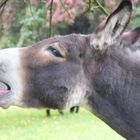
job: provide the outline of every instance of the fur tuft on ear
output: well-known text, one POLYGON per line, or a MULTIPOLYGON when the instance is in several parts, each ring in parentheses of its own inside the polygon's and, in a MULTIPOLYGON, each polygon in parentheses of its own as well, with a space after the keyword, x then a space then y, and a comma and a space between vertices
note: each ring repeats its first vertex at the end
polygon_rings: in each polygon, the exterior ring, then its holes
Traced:
POLYGON ((96 49, 97 49, 101 50, 107 46, 111 45, 116 39, 120 36, 127 26, 127 25, 129 22, 131 16, 132 10, 132 4, 130 0, 123 0, 115 11, 109 16, 104 25, 102 29, 97 32, 95 37, 93 38, 95 39, 91 39, 91 45, 96 49))

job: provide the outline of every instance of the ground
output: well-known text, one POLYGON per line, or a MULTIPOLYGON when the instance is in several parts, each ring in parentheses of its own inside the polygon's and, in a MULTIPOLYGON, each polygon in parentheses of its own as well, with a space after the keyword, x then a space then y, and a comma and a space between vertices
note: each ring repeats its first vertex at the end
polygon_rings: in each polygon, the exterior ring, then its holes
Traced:
POLYGON ((15 107, 12 107, 7 110, 4 110, 0 109, 0 140, 124 140, 123 138, 119 136, 119 135, 106 125, 86 110, 80 108, 80 113, 76 114, 70 114, 68 110, 66 111, 64 116, 59 115, 57 111, 52 111, 52 116, 49 118, 46 117, 45 110, 25 109, 23 109, 15 107))

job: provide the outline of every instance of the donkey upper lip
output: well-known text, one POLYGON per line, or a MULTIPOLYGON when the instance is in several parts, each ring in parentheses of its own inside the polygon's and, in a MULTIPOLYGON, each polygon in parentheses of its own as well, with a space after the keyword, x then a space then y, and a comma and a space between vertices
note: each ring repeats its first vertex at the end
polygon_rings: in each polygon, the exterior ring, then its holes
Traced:
POLYGON ((4 82, 1 82, 0 80, 0 96, 6 95, 7 94, 11 91, 11 87, 9 86, 10 85, 4 82))

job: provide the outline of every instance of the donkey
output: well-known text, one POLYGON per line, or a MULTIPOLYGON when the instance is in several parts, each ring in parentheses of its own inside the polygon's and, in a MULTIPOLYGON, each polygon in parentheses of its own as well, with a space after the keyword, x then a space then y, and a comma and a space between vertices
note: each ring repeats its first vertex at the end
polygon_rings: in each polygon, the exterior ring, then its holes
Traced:
POLYGON ((123 0, 118 7, 106 20, 105 24, 94 33, 89 35, 73 34, 62 36, 57 36, 47 39, 28 47, 22 48, 15 48, 5 49, 0 51, 0 106, 6 108, 12 105, 23 107, 46 108, 58 109, 62 110, 68 108, 78 105, 82 105, 88 109, 112 128, 121 135, 128 140, 140 140, 140 64, 140 44, 138 40, 140 35, 140 28, 136 28, 135 30, 125 33, 123 33, 130 19, 132 11, 132 4, 130 0, 123 0))
MULTIPOLYGON (((71 112, 69 113, 78 113, 79 111, 79 106, 73 106, 75 107, 71 107, 69 111, 71 112)), ((51 116, 51 109, 46 109, 46 116, 49 117, 51 116)), ((63 110, 58 110, 59 114, 63 116, 64 114, 63 110)))

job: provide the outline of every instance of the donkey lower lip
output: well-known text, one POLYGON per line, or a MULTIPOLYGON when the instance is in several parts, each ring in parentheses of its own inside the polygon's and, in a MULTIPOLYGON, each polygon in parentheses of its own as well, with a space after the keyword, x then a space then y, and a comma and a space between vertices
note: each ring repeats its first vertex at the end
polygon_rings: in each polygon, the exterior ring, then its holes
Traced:
POLYGON ((2 96, 6 95, 11 91, 11 87, 6 83, 4 82, 0 82, 0 96, 2 96))

